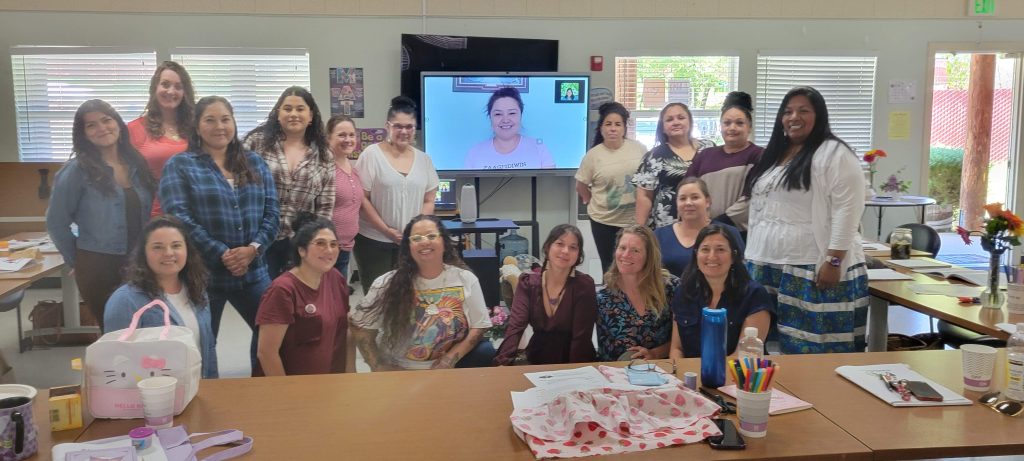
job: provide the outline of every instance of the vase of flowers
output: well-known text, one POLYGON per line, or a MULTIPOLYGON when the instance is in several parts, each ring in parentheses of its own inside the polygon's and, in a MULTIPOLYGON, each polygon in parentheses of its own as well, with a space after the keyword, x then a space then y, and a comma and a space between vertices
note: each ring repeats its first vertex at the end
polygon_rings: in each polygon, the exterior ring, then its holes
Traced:
POLYGON ((872 198, 876 195, 874 191, 874 179, 877 172, 877 163, 878 159, 887 157, 887 153, 881 149, 871 149, 863 157, 864 162, 868 163, 868 179, 866 195, 868 198, 872 198))
POLYGON ((489 309, 489 316, 492 323, 492 327, 486 330, 485 335, 490 341, 495 342, 504 338, 509 318, 509 310, 500 304, 489 309))
POLYGON ((1020 237, 1024 230, 1024 221, 1009 210, 1003 209, 1003 203, 993 203, 984 206, 989 218, 985 220, 983 230, 979 231, 970 231, 958 226, 957 231, 967 244, 970 244, 970 235, 980 235, 982 248, 990 253, 990 262, 987 285, 980 296, 983 308, 1000 309, 1006 297, 1000 290, 1000 271, 1002 254, 1013 246, 1020 245, 1020 237))

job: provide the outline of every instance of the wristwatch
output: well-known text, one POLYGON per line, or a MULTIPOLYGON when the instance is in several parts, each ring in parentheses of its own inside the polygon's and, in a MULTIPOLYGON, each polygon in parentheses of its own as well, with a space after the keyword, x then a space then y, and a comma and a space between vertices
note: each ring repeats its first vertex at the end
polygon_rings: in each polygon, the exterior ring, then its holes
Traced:
POLYGON ((827 262, 832 266, 837 267, 841 266, 842 262, 842 258, 835 256, 828 255, 827 257, 826 255, 826 262, 827 262))
POLYGON ((257 254, 261 253, 260 252, 261 244, 257 242, 252 242, 248 245, 255 249, 257 254))

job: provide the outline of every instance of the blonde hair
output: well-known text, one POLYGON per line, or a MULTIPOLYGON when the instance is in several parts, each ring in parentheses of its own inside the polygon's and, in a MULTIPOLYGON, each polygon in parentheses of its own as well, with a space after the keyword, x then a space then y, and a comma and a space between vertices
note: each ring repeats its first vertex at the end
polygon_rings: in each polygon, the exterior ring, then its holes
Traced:
MULTIPOLYGON (((669 274, 661 266, 661 255, 660 248, 654 234, 649 227, 636 225, 620 229, 616 239, 616 248, 618 248, 619 242, 624 235, 629 234, 635 235, 645 242, 645 261, 639 275, 639 284, 640 294, 646 304, 646 308, 651 310, 659 317, 667 305, 667 298, 665 292, 665 280, 669 274)), ((625 292, 622 288, 622 276, 614 259, 609 269, 603 276, 606 287, 625 292)))

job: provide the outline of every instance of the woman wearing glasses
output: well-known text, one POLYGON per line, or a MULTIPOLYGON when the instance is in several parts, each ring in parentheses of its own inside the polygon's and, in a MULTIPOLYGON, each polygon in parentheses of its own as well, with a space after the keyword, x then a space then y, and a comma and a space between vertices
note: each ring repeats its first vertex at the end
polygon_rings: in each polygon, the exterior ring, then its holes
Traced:
POLYGON ((671 336, 671 313, 668 304, 680 280, 661 268, 661 254, 654 234, 647 226, 637 225, 623 229, 618 236, 612 265, 604 276, 605 287, 597 293, 597 319, 598 359, 604 361, 624 360, 637 358, 648 359, 664 358, 668 356, 671 336))
MULTIPOLYGON (((397 268, 375 280, 367 294, 350 315, 353 336, 362 356, 373 371, 414 369, 452 368, 472 351, 474 356, 459 365, 488 365, 493 358, 493 347, 489 351, 475 350, 485 330, 491 326, 478 278, 467 269, 460 258, 448 232, 435 216, 420 215, 413 218, 405 228, 401 239, 397 268)), ((490 342, 483 342, 483 348, 488 348, 490 342)))
POLYGON ((293 267, 274 280, 262 297, 256 319, 259 326, 258 355, 260 366, 253 374, 272 376, 314 374, 354 371, 354 351, 347 347, 348 288, 340 272, 333 270, 340 249, 333 224, 328 220, 308 212, 300 212, 293 221, 293 229, 291 262, 293 267))
POLYGON ((738 343, 741 332, 747 327, 756 327, 761 341, 765 339, 774 315, 774 304, 764 287, 752 280, 744 265, 736 237, 722 225, 712 224, 700 230, 695 241, 696 257, 684 270, 679 289, 672 301, 672 310, 675 320, 672 327, 671 358, 701 357, 701 316, 703 307, 725 308, 728 322, 726 340, 728 354, 733 355, 738 343))
POLYGON ((359 173, 365 198, 360 213, 359 233, 355 240, 354 255, 358 268, 363 292, 367 293, 376 278, 395 267, 399 253, 399 244, 402 240, 401 227, 419 214, 432 215, 434 211, 434 202, 439 180, 436 170, 429 156, 413 146, 416 124, 416 105, 409 97, 399 96, 392 99, 387 115, 388 140, 365 148, 354 166, 359 173))

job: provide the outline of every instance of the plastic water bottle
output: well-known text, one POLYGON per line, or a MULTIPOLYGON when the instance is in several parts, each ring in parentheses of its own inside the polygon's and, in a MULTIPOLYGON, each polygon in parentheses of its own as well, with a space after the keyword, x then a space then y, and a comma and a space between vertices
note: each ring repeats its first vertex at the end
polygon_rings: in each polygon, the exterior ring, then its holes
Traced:
POLYGON ((1006 353, 1007 357, 1007 372, 1008 376, 1007 383, 1004 393, 1007 398, 1019 401, 1024 401, 1024 323, 1016 323, 1016 331, 1009 339, 1007 343, 1006 353))
POLYGON ((726 310, 704 307, 702 311, 701 330, 701 383, 703 387, 717 388, 725 385, 726 341, 727 321, 726 310))
POLYGON ((748 327, 744 329, 744 335, 737 344, 737 356, 742 359, 743 358, 748 357, 752 359, 759 359, 763 357, 764 351, 764 343, 758 337, 758 329, 755 327, 748 327))

